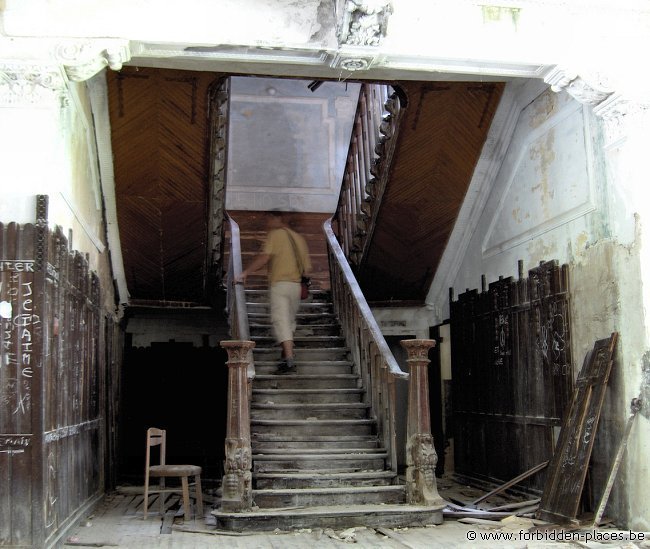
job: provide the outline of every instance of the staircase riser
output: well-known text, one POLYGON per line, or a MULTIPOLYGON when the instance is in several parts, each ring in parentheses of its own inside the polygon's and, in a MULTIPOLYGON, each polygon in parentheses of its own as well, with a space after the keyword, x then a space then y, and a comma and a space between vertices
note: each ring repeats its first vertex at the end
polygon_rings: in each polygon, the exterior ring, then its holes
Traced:
MULTIPOLYGON (((269 300, 268 292, 264 291, 250 292, 246 291, 246 301, 250 303, 263 303, 268 304, 269 300)), ((328 293, 324 292, 312 291, 309 296, 308 301, 312 302, 317 302, 327 304, 331 304, 331 297, 328 293)))
MULTIPOLYGON (((335 336, 326 336, 302 338, 297 335, 294 339, 294 345, 296 349, 305 349, 336 348, 345 346, 345 342, 344 338, 335 336)), ((274 350, 278 346, 274 337, 251 337, 251 340, 255 341, 256 345, 256 349, 261 350, 265 349, 274 350)))
POLYGON ((280 409, 252 408, 250 412, 252 419, 257 419, 280 420, 284 419, 297 420, 302 420, 310 418, 315 418, 319 420, 336 419, 365 419, 367 416, 367 408, 358 408, 349 409, 341 408, 328 410, 308 409, 301 408, 298 406, 288 409, 280 409))
MULTIPOLYGON (((348 352, 346 348, 336 349, 308 349, 297 347, 294 354, 296 361, 316 361, 339 360, 346 360, 348 357, 348 352)), ((274 348, 254 348, 254 360, 269 361, 278 360, 280 357, 280 350, 278 346, 274 348)))
POLYGON ((229 530, 241 532, 270 532, 276 529, 285 530, 308 528, 317 529, 331 528, 335 530, 364 526, 373 528, 410 527, 424 527, 428 525, 439 525, 443 523, 443 514, 441 508, 435 508, 431 510, 411 512, 407 506, 403 512, 397 511, 393 508, 388 508, 384 513, 376 512, 359 514, 355 513, 346 514, 345 509, 335 513, 303 516, 291 514, 257 516, 252 514, 240 513, 227 515, 215 513, 217 521, 217 529, 229 530))
POLYGON ((379 447, 379 443, 375 440, 361 441, 355 440, 350 442, 343 437, 338 441, 315 441, 311 440, 299 441, 276 441, 252 442, 252 449, 254 454, 270 450, 283 449, 338 449, 347 448, 370 449, 374 449, 379 447))
POLYGON ((273 433, 283 435, 289 435, 293 434, 300 435, 314 434, 323 435, 368 435, 372 434, 373 426, 364 424, 358 425, 348 425, 344 427, 336 425, 309 425, 305 426, 301 425, 260 425, 253 423, 251 426, 251 433, 269 434, 273 433))
POLYGON ((294 458, 281 461, 271 460, 267 461, 259 458, 254 461, 253 472, 280 472, 288 470, 293 471, 297 471, 326 468, 341 471, 349 471, 384 470, 385 462, 383 458, 371 459, 338 459, 334 456, 326 460, 322 459, 298 459, 294 458))
POLYGON ((257 378, 254 381, 254 388, 295 389, 317 389, 356 388, 357 384, 356 380, 352 378, 312 379, 311 380, 298 377, 292 378, 285 376, 274 376, 273 379, 266 379, 262 380, 257 378))
MULTIPOLYGON (((340 329, 337 325, 334 324, 330 325, 298 325, 295 332, 295 336, 299 338, 303 337, 318 336, 330 336, 328 337, 340 336, 340 329)), ((256 338, 265 337, 270 338, 274 337, 273 328, 271 327, 250 326, 250 333, 251 337, 256 338)))
POLYGON ((355 487, 384 486, 391 485, 391 479, 388 478, 372 477, 361 479, 329 478, 320 478, 316 475, 308 479, 286 477, 278 479, 254 479, 255 485, 257 489, 276 489, 274 490, 289 489, 322 488, 350 487, 357 486, 355 487))
MULTIPOLYGON (((330 304, 322 303, 316 303, 302 302, 299 308, 298 314, 302 313, 323 314, 333 314, 333 309, 330 304)), ((260 314, 258 313, 266 314, 270 314, 270 307, 268 303, 250 303, 250 302, 246 304, 247 313, 260 314)))
POLYGON ((257 394, 253 393, 252 404, 272 402, 276 404, 306 404, 329 403, 337 403, 344 404, 360 402, 362 397, 361 393, 356 392, 352 393, 310 393, 306 394, 294 393, 283 393, 271 394, 267 393, 257 394))
MULTIPOLYGON (((297 327, 318 324, 337 323, 333 314, 323 314, 321 313, 312 315, 310 314, 303 314, 299 313, 296 319, 297 327)), ((249 314, 249 322, 252 324, 270 324, 271 322, 270 315, 266 314, 249 314)))
POLYGON ((352 505, 389 503, 402 503, 406 500, 403 491, 396 491, 394 493, 378 492, 363 492, 358 494, 353 492, 342 495, 300 494, 272 495, 256 494, 254 491, 253 498, 256 505, 261 508, 278 508, 298 506, 331 506, 335 505, 339 506, 352 505))
MULTIPOLYGON (((322 363, 319 363, 307 365, 298 363, 295 370, 294 375, 342 375, 354 373, 352 371, 351 365, 328 364, 326 361, 322 363)), ((277 373, 277 365, 269 366, 256 364, 255 370, 258 375, 273 375, 277 373)))

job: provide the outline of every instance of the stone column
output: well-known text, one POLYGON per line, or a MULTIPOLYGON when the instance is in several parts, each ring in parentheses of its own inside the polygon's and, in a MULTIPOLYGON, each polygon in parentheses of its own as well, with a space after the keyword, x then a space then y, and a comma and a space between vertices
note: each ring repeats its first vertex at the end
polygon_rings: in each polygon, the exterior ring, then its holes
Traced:
POLYGON ((435 341, 427 339, 401 340, 401 345, 405 348, 408 354, 409 376, 407 434, 406 450, 407 466, 406 474, 407 492, 407 503, 411 505, 430 506, 444 506, 444 502, 437 492, 435 473, 437 458, 431 433, 427 367, 429 363, 428 356, 428 350, 435 345, 435 341))
POLYGON ((222 510, 226 512, 237 512, 250 511, 252 506, 252 476, 251 472, 252 458, 250 435, 250 408, 247 371, 250 360, 250 354, 255 345, 252 341, 233 340, 221 341, 221 346, 228 352, 228 360, 227 364, 229 369, 228 392, 227 429, 225 444, 225 474, 223 480, 222 510))

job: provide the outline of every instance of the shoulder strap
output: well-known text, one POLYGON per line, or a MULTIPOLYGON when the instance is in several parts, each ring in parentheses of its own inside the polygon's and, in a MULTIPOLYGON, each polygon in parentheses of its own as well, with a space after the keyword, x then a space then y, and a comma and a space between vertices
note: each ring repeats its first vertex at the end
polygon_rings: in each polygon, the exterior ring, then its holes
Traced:
POLYGON ((293 249, 296 260, 297 265, 301 274, 301 277, 304 273, 304 268, 295 242, 292 236, 290 231, 288 229, 284 229, 289 238, 290 241, 293 249))

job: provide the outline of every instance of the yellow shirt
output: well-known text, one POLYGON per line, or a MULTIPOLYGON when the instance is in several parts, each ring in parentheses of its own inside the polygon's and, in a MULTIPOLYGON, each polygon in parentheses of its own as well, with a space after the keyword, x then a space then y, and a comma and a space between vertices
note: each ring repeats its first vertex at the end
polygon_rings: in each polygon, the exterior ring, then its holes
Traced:
POLYGON ((288 232, 292 237, 301 260, 303 268, 305 272, 310 272, 312 268, 307 246, 303 237, 290 229, 280 228, 282 229, 274 229, 269 232, 263 248, 263 253, 270 255, 268 278, 270 284, 281 281, 301 282, 301 273, 288 232))

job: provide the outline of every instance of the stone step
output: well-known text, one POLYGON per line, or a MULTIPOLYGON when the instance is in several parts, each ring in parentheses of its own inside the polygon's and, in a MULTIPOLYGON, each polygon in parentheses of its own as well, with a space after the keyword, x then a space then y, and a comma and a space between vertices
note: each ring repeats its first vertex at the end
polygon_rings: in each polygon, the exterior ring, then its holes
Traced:
POLYGON ((336 506, 371 504, 394 504, 405 503, 405 486, 388 486, 352 487, 318 488, 276 490, 272 489, 253 490, 253 500, 258 507, 265 509, 305 506, 317 506, 338 505, 336 506))
POLYGON ((274 432, 282 435, 296 434, 339 435, 369 435, 374 434, 376 427, 376 421, 369 419, 349 419, 337 420, 333 419, 319 420, 279 420, 251 419, 251 433, 255 433, 266 434, 274 432))
MULTIPOLYGON (((269 293, 267 289, 245 289, 246 302, 265 303, 269 303, 269 293)), ((312 302, 331 303, 332 301, 330 292, 317 289, 310 289, 308 300, 312 302)))
MULTIPOLYGON (((297 333, 294 339, 294 344, 295 348, 313 349, 328 348, 336 348, 345 346, 345 338, 339 335, 331 336, 327 335, 319 336, 303 336, 297 333)), ((277 343, 275 337, 271 336, 255 336, 251 335, 250 339, 256 343, 256 349, 262 349, 266 348, 277 349, 277 343)))
POLYGON ((319 420, 332 419, 360 419, 367 418, 370 405, 367 403, 315 403, 311 404, 299 403, 278 404, 260 403, 251 403, 250 415, 252 419, 315 419, 319 420))
POLYGON ((253 383, 253 389, 322 389, 335 389, 344 388, 351 389, 358 388, 359 376, 355 374, 303 374, 299 375, 293 374, 285 375, 263 374, 256 374, 253 383))
MULTIPOLYGON (((296 327, 295 336, 302 338, 314 336, 340 336, 341 329, 337 322, 333 322, 328 324, 315 324, 297 325, 296 327)), ((274 334, 272 325, 262 324, 249 324, 250 335, 253 337, 264 337, 273 338, 273 334, 274 334)))
POLYGON ((438 525, 443 523, 443 505, 434 507, 423 507, 407 505, 379 504, 364 504, 360 505, 348 505, 344 507, 320 506, 309 506, 297 509, 264 509, 243 513, 229 513, 218 510, 211 511, 215 517, 217 529, 241 532, 271 532, 277 529, 284 530, 311 528, 326 529, 324 528, 341 529, 353 527, 390 528, 423 527, 430 525, 438 525))
MULTIPOLYGON (((352 369, 353 363, 345 360, 311 361, 295 360, 296 369, 293 375, 342 374, 348 374, 352 373, 352 369)), ((257 374, 264 375, 272 375, 276 374, 278 367, 278 360, 268 361, 261 360, 255 362, 255 370, 257 374)))
POLYGON ((280 451, 283 449, 300 451, 301 450, 327 449, 329 451, 336 449, 363 448, 364 449, 377 449, 381 447, 378 437, 374 435, 356 436, 343 435, 325 436, 316 435, 309 433, 302 435, 297 434, 281 435, 274 433, 265 434, 256 433, 251 435, 253 453, 262 453, 266 451, 280 451))
MULTIPOLYGON (((333 307, 331 303, 311 302, 307 300, 301 301, 301 303, 297 314, 303 313, 316 314, 333 314, 333 307)), ((248 314, 257 314, 264 313, 268 314, 270 311, 270 305, 266 303, 247 302, 246 306, 248 314)))
POLYGON ((285 472, 277 473, 270 472, 264 473, 254 473, 253 477, 255 489, 287 489, 316 488, 352 486, 380 486, 391 485, 395 482, 396 474, 390 471, 333 472, 326 470, 311 470, 298 473, 289 473, 285 472))
POLYGON ((286 454, 254 454, 253 459, 253 472, 297 472, 316 469, 334 471, 345 471, 349 472, 373 470, 380 471, 385 469, 385 459, 389 456, 385 452, 370 453, 366 452, 333 454, 328 452, 321 454, 300 454, 296 453, 286 454))
MULTIPOLYGON (((330 347, 308 348, 297 346, 294 351, 295 361, 325 361, 336 360, 334 361, 348 360, 349 347, 330 347)), ((277 361, 280 357, 280 350, 278 346, 272 347, 256 347, 252 350, 255 362, 262 361, 277 361)))
POLYGON ((252 403, 274 403, 278 404, 291 403, 333 403, 360 402, 365 391, 359 388, 347 389, 261 389, 254 388, 252 394, 252 403))
MULTIPOLYGON (((338 323, 336 316, 332 313, 308 312, 299 312, 296 317, 297 325, 298 326, 313 324, 317 324, 338 323)), ((262 324, 271 325, 271 318, 268 312, 255 313, 248 310, 249 323, 254 324, 262 324)))

